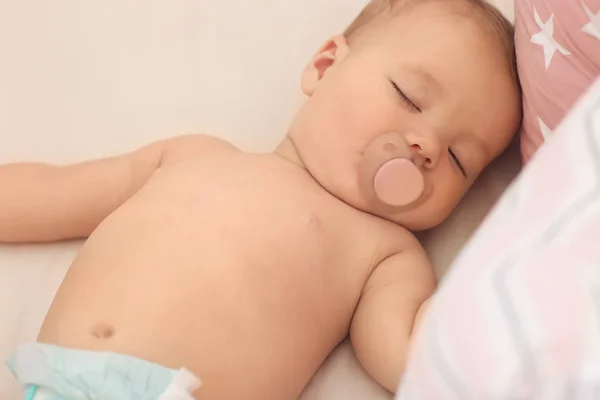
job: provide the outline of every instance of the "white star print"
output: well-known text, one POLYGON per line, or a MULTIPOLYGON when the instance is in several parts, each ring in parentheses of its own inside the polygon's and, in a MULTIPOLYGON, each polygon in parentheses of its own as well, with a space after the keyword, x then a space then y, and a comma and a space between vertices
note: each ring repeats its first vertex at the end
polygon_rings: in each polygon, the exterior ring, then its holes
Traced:
POLYGON ((546 70, 548 68, 556 51, 558 51, 564 55, 570 55, 570 52, 568 51, 554 39, 554 25, 553 20, 554 14, 552 14, 546 24, 542 22, 537 11, 534 6, 534 16, 537 24, 541 31, 531 37, 531 42, 542 46, 544 53, 546 70))
POLYGON ((544 122, 540 117, 537 117, 540 130, 545 141, 546 140, 553 134, 553 132, 544 122))
POLYGON ((586 5, 586 4, 582 2, 582 5, 586 13, 590 19, 590 22, 583 27, 582 31, 594 37, 600 41, 600 9, 595 16, 591 11, 586 5))

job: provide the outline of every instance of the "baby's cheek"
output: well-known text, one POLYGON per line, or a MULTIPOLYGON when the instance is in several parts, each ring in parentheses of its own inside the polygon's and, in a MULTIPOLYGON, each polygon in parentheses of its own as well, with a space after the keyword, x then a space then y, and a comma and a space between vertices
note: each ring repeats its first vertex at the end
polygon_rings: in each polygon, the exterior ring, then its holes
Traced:
POLYGON ((450 178, 446 178, 446 180, 438 183, 440 184, 434 189, 434 193, 427 203, 431 210, 431 212, 439 222, 443 222, 456 207, 466 192, 466 188, 462 185, 457 183, 452 182, 457 179, 450 178))
POLYGON ((341 76, 331 94, 328 107, 330 113, 329 118, 334 121, 338 131, 346 138, 352 137, 365 139, 370 142, 374 137, 395 128, 395 120, 399 111, 398 104, 391 104, 385 92, 385 88, 380 79, 366 76, 360 79, 355 79, 354 75, 348 74, 348 76, 341 76))

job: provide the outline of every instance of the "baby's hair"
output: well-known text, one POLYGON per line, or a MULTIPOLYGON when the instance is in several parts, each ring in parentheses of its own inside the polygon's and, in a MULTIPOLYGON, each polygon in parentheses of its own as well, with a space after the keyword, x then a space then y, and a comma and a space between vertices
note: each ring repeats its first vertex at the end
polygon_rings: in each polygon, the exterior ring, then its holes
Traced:
POLYGON ((434 2, 445 3, 456 8, 456 10, 474 18, 480 28, 498 42, 505 54, 506 60, 508 61, 515 84, 519 86, 514 43, 514 27, 502 14, 499 10, 485 0, 371 0, 354 21, 346 30, 344 34, 350 44, 362 33, 379 22, 392 18, 395 13, 404 11, 412 7, 428 2, 434 2))

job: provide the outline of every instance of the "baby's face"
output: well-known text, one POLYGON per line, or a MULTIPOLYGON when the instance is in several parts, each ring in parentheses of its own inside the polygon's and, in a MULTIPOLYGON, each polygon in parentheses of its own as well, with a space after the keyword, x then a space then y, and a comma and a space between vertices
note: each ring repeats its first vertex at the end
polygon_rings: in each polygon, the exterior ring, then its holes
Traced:
POLYGON ((510 68, 503 52, 495 42, 484 35, 475 22, 450 12, 437 1, 416 7, 397 17, 380 29, 375 29, 360 37, 350 48, 342 36, 329 41, 305 70, 302 85, 309 98, 297 116, 289 133, 307 169, 325 189, 351 206, 398 223, 412 230, 426 229, 439 223, 447 217, 483 169, 506 148, 518 126, 520 118, 519 92, 512 80, 510 68), (383 134, 399 134, 406 142, 424 179, 424 192, 412 207, 390 211, 375 207, 360 188, 359 180, 361 160, 368 145, 383 134))

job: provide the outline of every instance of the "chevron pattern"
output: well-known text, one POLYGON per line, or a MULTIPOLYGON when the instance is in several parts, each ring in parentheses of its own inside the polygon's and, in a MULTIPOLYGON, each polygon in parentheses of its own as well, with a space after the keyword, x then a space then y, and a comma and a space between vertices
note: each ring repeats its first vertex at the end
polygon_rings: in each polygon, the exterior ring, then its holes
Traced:
POLYGON ((407 371, 396 397, 400 400, 472 400, 554 399, 582 400, 600 399, 600 78, 580 100, 510 188, 456 261, 442 283, 416 338, 407 371))

